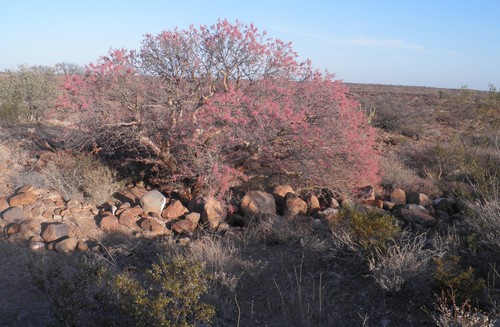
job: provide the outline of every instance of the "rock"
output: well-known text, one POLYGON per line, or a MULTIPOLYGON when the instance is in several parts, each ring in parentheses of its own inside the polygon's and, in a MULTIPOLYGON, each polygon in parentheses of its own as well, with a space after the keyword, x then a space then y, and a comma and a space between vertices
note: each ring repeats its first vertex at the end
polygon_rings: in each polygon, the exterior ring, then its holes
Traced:
POLYGON ((35 218, 42 216, 42 215, 44 211, 43 207, 40 205, 35 205, 31 210, 31 215, 34 219, 35 218))
POLYGON ((185 219, 178 221, 172 225, 172 230, 177 233, 180 234, 189 234, 194 232, 197 226, 192 221, 185 219))
POLYGON ((439 210, 436 211, 436 216, 439 220, 444 222, 445 223, 449 223, 451 222, 451 218, 449 214, 446 212, 439 210))
POLYGON ((427 195, 422 193, 416 192, 409 192, 407 198, 407 203, 410 204, 414 204, 424 206, 428 206, 432 204, 432 202, 427 195))
POLYGON ((99 226, 102 231, 107 232, 113 232, 119 229, 119 222, 116 216, 109 214, 108 214, 101 219, 99 226))
POLYGON ((294 190, 293 189, 290 185, 286 184, 284 185, 279 185, 274 187, 272 194, 275 200, 275 203, 277 208, 280 215, 284 214, 285 208, 285 197, 287 193, 291 193, 295 194, 294 190))
POLYGON ((47 243, 59 240, 63 238, 68 237, 69 231, 69 227, 67 224, 61 223, 50 223, 45 226, 45 227, 42 232, 42 237, 47 243))
POLYGON ((141 206, 145 213, 154 213, 161 216, 163 210, 166 203, 166 197, 160 192, 156 190, 152 190, 147 192, 141 197, 140 202, 141 206))
POLYGON ((225 221, 220 223, 217 229, 220 232, 224 232, 229 230, 230 228, 229 224, 225 221))
POLYGON ((424 207, 420 205, 414 204, 409 204, 404 208, 411 210, 418 210, 430 215, 430 211, 428 210, 424 207))
POLYGON ((240 206, 241 210, 244 215, 255 215, 272 214, 276 214, 276 203, 275 198, 271 194, 260 191, 249 191, 243 198, 240 206))
POLYGON ((330 207, 335 209, 340 207, 340 205, 338 201, 334 198, 331 198, 330 203, 330 207))
POLYGON ((19 193, 14 195, 10 197, 8 201, 10 206, 13 207, 22 206, 28 204, 30 204, 36 201, 36 195, 30 192, 25 192, 23 193, 19 193))
POLYGON ((375 199, 375 190, 373 186, 366 186, 360 190, 360 195, 359 193, 362 202, 367 202, 376 200, 375 199))
POLYGON ((314 195, 310 195, 307 199, 308 211, 309 215, 314 216, 318 215, 317 214, 320 210, 320 203, 318 198, 314 195))
POLYGON ((406 193, 403 189, 399 188, 395 188, 391 191, 390 196, 390 201, 396 204, 406 204, 406 193))
POLYGON ((89 247, 86 241, 82 240, 78 241, 78 242, 76 247, 78 251, 83 252, 87 252, 89 249, 89 247))
POLYGON ((4 234, 8 236, 12 234, 18 233, 19 231, 20 225, 16 223, 9 223, 4 229, 4 234))
POLYGON ((13 207, 6 209, 2 214, 2 216, 3 220, 7 223, 21 223, 25 218, 24 213, 22 207, 13 207))
POLYGON ((33 189, 32 185, 28 184, 25 184, 25 185, 21 187, 18 189, 17 189, 16 193, 20 193, 31 192, 33 189))
POLYGON ((387 210, 391 210, 395 207, 395 203, 390 201, 383 201, 383 209, 387 210))
POLYGON ((285 215, 289 217, 293 217, 299 215, 306 215, 308 207, 307 208, 307 203, 295 194, 293 193, 287 193, 285 197, 285 204, 286 208, 285 211, 285 215))
POLYGON ((403 220, 403 221, 415 224, 420 225, 427 228, 432 227, 436 225, 436 219, 430 215, 426 213, 419 210, 411 210, 403 208, 398 208, 394 213, 395 216, 403 220))
MULTIPOLYGON (((227 214, 226 210, 224 210, 221 203, 217 199, 213 197, 209 197, 203 201, 203 210, 201 214, 201 220, 204 226, 207 226, 209 230, 215 230, 218 228, 219 224, 223 222, 227 214)), ((273 200, 274 202, 274 197, 273 200)))
POLYGON ((7 201, 4 197, 0 197, 0 212, 4 210, 9 207, 9 205, 7 201))
POLYGON ((127 210, 120 214, 118 221, 121 225, 131 228, 133 228, 137 227, 137 222, 140 218, 136 215, 127 210))
POLYGON ((138 216, 144 213, 144 211, 140 206, 136 206, 126 210, 129 213, 134 215, 138 215, 138 216))
POLYGON ((19 231, 23 236, 26 239, 30 239, 28 238, 38 235, 38 237, 41 233, 41 224, 44 222, 43 219, 38 218, 34 218, 32 219, 28 219, 24 221, 20 224, 20 228, 19 231))
POLYGON ((55 250, 60 253, 68 253, 74 251, 77 246, 78 242, 77 238, 73 238, 69 237, 71 238, 67 238, 60 241, 55 244, 55 250))
POLYGON ((201 218, 201 214, 194 212, 192 213, 190 213, 185 216, 185 219, 191 221, 194 225, 198 225, 199 222, 201 218))
POLYGON ((74 199, 70 199, 66 204, 66 208, 69 209, 76 208, 78 205, 79 204, 78 200, 74 199))
POLYGON ((435 209, 443 211, 449 214, 450 215, 452 215, 456 213, 455 206, 456 202, 454 199, 448 198, 439 198, 435 200, 433 204, 435 209))
POLYGON ((144 218, 146 219, 142 219, 140 223, 140 227, 144 230, 152 233, 156 235, 166 234, 168 236, 169 232, 164 225, 160 223, 154 219, 150 218, 144 218))
POLYGON ((189 212, 187 208, 185 208, 181 201, 177 200, 173 200, 163 211, 162 213, 162 217, 168 220, 175 219, 176 219, 182 216, 188 212, 189 212))
POLYGON ((374 207, 382 209, 384 206, 384 201, 381 200, 381 199, 377 199, 373 201, 372 204, 374 207))
POLYGON ((45 243, 42 237, 38 235, 36 235, 30 239, 29 246, 30 249, 34 251, 35 251, 46 248, 45 247, 45 243))

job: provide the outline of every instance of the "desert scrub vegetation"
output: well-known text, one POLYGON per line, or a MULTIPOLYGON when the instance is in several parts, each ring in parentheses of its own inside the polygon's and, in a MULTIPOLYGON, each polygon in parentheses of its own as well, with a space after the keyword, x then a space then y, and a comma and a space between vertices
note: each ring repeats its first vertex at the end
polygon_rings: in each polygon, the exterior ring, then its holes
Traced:
POLYGON ((0 124, 10 126, 14 125, 20 122, 40 122, 49 110, 54 107, 56 99, 60 93, 58 78, 54 68, 45 66, 35 66, 31 67, 20 65, 17 70, 9 71, 4 72, 0 78, 0 124))
POLYGON ((66 75, 62 84, 63 93, 58 99, 56 113, 71 113, 80 119, 80 132, 87 141, 81 144, 94 144, 112 154, 110 146, 119 151, 131 142, 145 150, 137 156, 120 158, 146 163, 147 175, 159 184, 174 181, 188 181, 195 190, 212 195, 225 194, 231 187, 255 176, 274 177, 285 176, 299 185, 335 186, 347 190, 358 184, 375 183, 378 179, 378 153, 372 148, 375 141, 375 129, 370 126, 356 101, 348 96, 346 86, 332 75, 314 70, 309 60, 301 61, 289 42, 268 38, 251 25, 219 19, 214 25, 164 31, 157 35, 146 34, 139 51, 115 50, 87 67, 84 74, 66 75), (112 143, 103 144, 107 139, 95 139, 104 130, 114 137, 112 143))
POLYGON ((65 200, 73 198, 78 198, 87 197, 96 204, 101 204, 108 200, 122 185, 117 181, 116 176, 112 169, 105 165, 98 159, 90 155, 64 152, 58 152, 38 173, 44 182, 46 187, 58 190, 65 200))
POLYGON ((405 232, 398 241, 384 249, 376 248, 373 254, 369 256, 368 261, 369 267, 373 277, 383 290, 389 292, 399 292, 406 283, 412 283, 414 287, 425 281, 432 276, 432 258, 440 258, 445 254, 439 250, 429 248, 427 244, 427 236, 423 234, 415 236, 405 232))
POLYGON ((83 263, 75 267, 57 265, 31 265, 32 277, 36 285, 49 300, 53 315, 61 325, 138 326, 201 326, 210 323, 215 314, 215 309, 201 300, 207 291, 209 279, 203 272, 202 264, 177 257, 170 260, 160 257, 141 277, 126 271, 114 271, 114 267, 93 263, 83 263))
MULTIPOLYGON (((370 251, 376 248, 385 248, 388 242, 392 240, 401 233, 401 229, 396 225, 396 221, 394 217, 388 214, 382 213, 374 209, 364 212, 357 209, 348 207, 341 210, 339 217, 340 221, 347 221, 348 230, 351 235, 353 240, 361 245, 366 249, 370 251)), ((335 224, 331 227, 335 230, 335 224)))

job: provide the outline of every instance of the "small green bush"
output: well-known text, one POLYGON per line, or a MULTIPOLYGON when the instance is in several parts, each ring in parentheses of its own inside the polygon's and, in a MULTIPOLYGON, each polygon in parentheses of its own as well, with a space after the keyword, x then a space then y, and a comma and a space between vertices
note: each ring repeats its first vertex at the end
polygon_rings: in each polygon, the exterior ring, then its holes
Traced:
POLYGON ((126 272, 114 273, 107 267, 89 264, 81 264, 75 268, 53 265, 48 268, 32 265, 31 272, 35 284, 44 294, 48 298, 54 318, 63 325, 74 326, 92 325, 107 326, 196 326, 209 324, 215 315, 215 309, 211 306, 202 302, 201 297, 208 291, 208 277, 203 272, 202 264, 177 257, 170 261, 160 259, 147 270, 145 276, 134 276, 126 272))
POLYGON ((464 270, 459 264, 460 258, 457 256, 448 256, 442 259, 440 258, 434 260, 436 264, 436 271, 434 275, 434 283, 438 290, 453 290, 458 302, 462 303, 468 299, 474 299, 479 297, 485 288, 485 281, 481 278, 475 277, 475 271, 471 266, 464 270))
POLYGON ((349 231, 353 236, 355 240, 361 244, 365 249, 385 248, 388 241, 391 240, 400 233, 400 228, 395 224, 395 220, 390 214, 383 214, 375 210, 371 210, 365 213, 364 213, 353 208, 344 208, 340 214, 340 219, 348 221, 349 231))

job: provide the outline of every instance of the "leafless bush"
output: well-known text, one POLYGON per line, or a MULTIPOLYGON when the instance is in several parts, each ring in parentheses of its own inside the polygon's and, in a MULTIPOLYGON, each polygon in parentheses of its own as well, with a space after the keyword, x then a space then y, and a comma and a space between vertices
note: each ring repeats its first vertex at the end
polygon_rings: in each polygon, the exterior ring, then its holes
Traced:
POLYGON ((60 154, 47 164, 40 172, 46 182, 46 186, 59 191, 65 200, 73 198, 81 198, 85 195, 98 205, 104 202, 121 186, 116 180, 112 171, 98 160, 88 156, 65 154, 60 154))
POLYGON ((434 257, 439 257, 444 254, 437 250, 426 249, 426 235, 422 234, 414 237, 407 234, 402 237, 401 243, 392 245, 385 250, 377 249, 372 256, 368 258, 369 263, 369 267, 377 283, 386 291, 393 291, 398 292, 405 283, 413 279, 423 277, 429 274, 429 264, 434 257))
POLYGON ((436 250, 445 253, 453 255, 457 255, 461 245, 461 241, 459 233, 456 227, 450 226, 448 230, 442 234, 437 234, 430 238, 430 242, 436 250))
POLYGON ((444 290, 440 296, 436 296, 437 300, 433 314, 426 308, 423 309, 431 316, 438 327, 492 327, 496 326, 495 322, 488 317, 488 315, 480 311, 476 308, 473 308, 468 298, 461 306, 457 303, 454 291, 452 289, 445 293, 444 290))
POLYGON ((247 267, 246 263, 240 258, 240 251, 229 239, 214 235, 206 235, 193 241, 185 254, 188 259, 203 263, 205 270, 209 272, 218 282, 232 291, 234 291, 238 283, 241 276, 247 267))
POLYGON ((246 239, 249 240, 258 239, 272 242, 285 243, 296 241, 306 244, 310 238, 314 236, 314 230, 311 221, 303 221, 299 219, 288 219, 275 215, 265 215, 261 217, 256 217, 256 223, 251 225, 251 226, 246 233, 246 239))
POLYGON ((468 201, 466 201, 466 205, 469 215, 468 219, 466 220, 470 228, 477 233, 483 243, 491 246, 500 247, 500 198, 496 197, 485 201, 483 203, 468 201))

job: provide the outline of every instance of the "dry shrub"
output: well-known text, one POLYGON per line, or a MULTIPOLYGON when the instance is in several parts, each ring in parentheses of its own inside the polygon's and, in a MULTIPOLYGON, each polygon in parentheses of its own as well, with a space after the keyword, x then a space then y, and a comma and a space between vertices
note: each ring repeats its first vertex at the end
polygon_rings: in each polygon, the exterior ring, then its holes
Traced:
POLYGON ((378 248, 375 251, 368 259, 370 269, 376 281, 384 291, 395 292, 399 292, 404 284, 410 281, 414 282, 418 279, 420 280, 431 275, 430 266, 432 259, 441 257, 443 253, 437 250, 426 249, 426 235, 422 234, 415 237, 405 233, 402 238, 400 243, 389 246, 386 250, 378 248))
POLYGON ((47 187, 52 188, 60 192, 64 199, 68 200, 72 198, 81 198, 85 196, 89 197, 94 203, 100 204, 106 201, 121 185, 115 180, 115 176, 111 169, 98 160, 90 156, 80 155, 76 155, 65 153, 58 153, 40 172, 46 182, 47 187))
POLYGON ((205 271, 210 275, 218 282, 233 292, 238 284, 240 278, 248 266, 245 262, 241 260, 240 251, 229 239, 214 235, 206 235, 193 241, 190 245, 188 249, 184 254, 188 260, 203 263, 205 271))
POLYGON ((460 305, 458 304, 454 290, 452 289, 446 292, 442 291, 440 296, 436 296, 437 300, 435 304, 435 309, 432 313, 426 308, 423 309, 431 316, 438 327, 493 327, 497 325, 495 320, 489 318, 488 315, 471 306, 469 298, 460 305))
POLYGON ((299 242, 304 239, 309 239, 313 234, 312 220, 308 221, 303 221, 299 219, 286 219, 283 217, 275 215, 265 215, 261 217, 256 217, 256 222, 246 231, 246 240, 252 240, 256 239, 265 241, 269 243, 275 243, 284 244, 295 241, 299 242))
POLYGON ((407 191, 420 192, 432 197, 436 196, 440 193, 439 188, 434 181, 419 177, 416 171, 407 165, 397 156, 394 154, 390 153, 381 159, 381 169, 383 173, 382 181, 382 185, 402 188, 407 191))
POLYGON ((500 198, 488 200, 482 203, 469 201, 466 201, 466 205, 469 215, 466 221, 470 228, 479 236, 481 241, 486 245, 500 248, 500 198))

